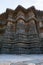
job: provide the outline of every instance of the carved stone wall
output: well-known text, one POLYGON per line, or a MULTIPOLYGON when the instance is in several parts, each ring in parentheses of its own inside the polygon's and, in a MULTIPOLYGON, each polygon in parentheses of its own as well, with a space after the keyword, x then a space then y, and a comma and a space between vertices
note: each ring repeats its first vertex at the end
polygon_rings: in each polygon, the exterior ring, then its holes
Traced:
POLYGON ((21 6, 18 6, 15 10, 7 9, 6 12, 0 15, 0 53, 4 54, 3 53, 7 54, 5 53, 9 54, 7 53, 12 54, 39 54, 43 53, 43 24, 41 24, 43 20, 43 16, 42 18, 43 14, 42 12, 37 10, 33 7, 28 8, 30 9, 25 9, 21 6))

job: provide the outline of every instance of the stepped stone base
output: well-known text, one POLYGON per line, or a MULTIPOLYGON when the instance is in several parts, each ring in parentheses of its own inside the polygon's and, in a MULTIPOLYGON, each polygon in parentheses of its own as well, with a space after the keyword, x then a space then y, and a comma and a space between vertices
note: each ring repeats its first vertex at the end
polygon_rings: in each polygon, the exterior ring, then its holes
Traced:
MULTIPOLYGON (((43 47, 38 46, 38 42, 37 44, 27 43, 3 43, 1 48, 0 49, 0 53, 3 54, 39 54, 43 53, 43 49, 42 51, 43 47)), ((1 43, 0 45, 1 47, 1 43)))

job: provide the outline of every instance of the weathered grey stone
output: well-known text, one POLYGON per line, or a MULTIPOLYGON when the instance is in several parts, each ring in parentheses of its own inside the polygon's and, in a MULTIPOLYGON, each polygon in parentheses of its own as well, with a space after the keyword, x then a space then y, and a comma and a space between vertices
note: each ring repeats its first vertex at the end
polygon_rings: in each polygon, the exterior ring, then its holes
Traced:
POLYGON ((43 53, 43 31, 42 22, 42 18, 43 14, 39 15, 41 14, 37 14, 37 12, 41 13, 40 12, 35 10, 34 7, 27 9, 29 10, 22 9, 22 7, 19 8, 19 6, 16 11, 16 12, 12 10, 7 10, 6 13, 1 14, 0 17, 0 53, 9 53, 22 54, 36 54, 43 53), (40 22, 41 20, 41 27, 40 25, 39 21, 40 22))

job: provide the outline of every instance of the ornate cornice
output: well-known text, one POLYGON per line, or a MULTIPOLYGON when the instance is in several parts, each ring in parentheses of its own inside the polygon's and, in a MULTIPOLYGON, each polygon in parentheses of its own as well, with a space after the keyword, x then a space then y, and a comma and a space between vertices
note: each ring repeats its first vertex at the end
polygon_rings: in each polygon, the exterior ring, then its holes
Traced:
MULTIPOLYGON (((8 8, 5 10, 7 11, 1 14, 0 15, 0 19, 3 20, 8 20, 9 15, 12 16, 11 22, 12 21, 16 21, 20 18, 24 19, 26 22, 27 18, 27 14, 30 12, 33 12, 35 16, 38 20, 41 19, 42 21, 43 17, 43 11, 36 10, 34 6, 30 7, 31 8, 26 9, 23 7, 19 5, 15 10, 9 9, 8 8), (17 16, 17 14, 21 11, 23 14, 24 12, 24 17, 20 15, 21 16, 17 16)), ((29 20, 29 15, 28 18, 29 20)))

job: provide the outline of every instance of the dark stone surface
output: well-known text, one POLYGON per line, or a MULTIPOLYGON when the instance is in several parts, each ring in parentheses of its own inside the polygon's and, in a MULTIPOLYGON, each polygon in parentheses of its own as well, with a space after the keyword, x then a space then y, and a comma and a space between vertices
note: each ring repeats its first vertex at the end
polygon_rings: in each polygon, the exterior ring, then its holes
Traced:
POLYGON ((7 9, 6 12, 0 15, 0 53, 5 54, 38 54, 43 53, 43 33, 42 35, 43 31, 43 24, 42 26, 43 22, 42 24, 43 20, 42 17, 43 19, 43 15, 42 11, 38 11, 34 9, 36 8, 32 7, 28 9, 25 9, 20 6, 21 7, 18 6, 16 10, 11 10, 7 9))

